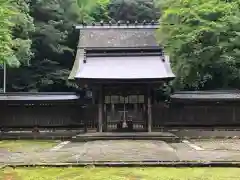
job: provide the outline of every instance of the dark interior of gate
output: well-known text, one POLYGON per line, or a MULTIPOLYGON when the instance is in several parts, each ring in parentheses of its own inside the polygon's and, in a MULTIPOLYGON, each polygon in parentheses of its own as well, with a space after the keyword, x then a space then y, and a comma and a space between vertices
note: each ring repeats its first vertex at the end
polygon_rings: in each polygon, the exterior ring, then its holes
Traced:
POLYGON ((106 131, 120 131, 122 126, 125 124, 127 128, 124 130, 133 131, 147 131, 147 117, 148 119, 147 110, 147 89, 143 88, 143 85, 137 85, 121 84, 121 87, 117 86, 118 85, 112 86, 105 86, 104 90, 104 126, 106 131))
POLYGON ((118 126, 120 121, 132 122, 132 130, 136 130, 142 131, 146 130, 147 124, 146 120, 147 118, 146 107, 146 103, 144 100, 144 95, 133 95, 129 94, 131 95, 115 95, 105 96, 105 109, 104 109, 106 113, 105 116, 108 130, 119 130, 118 126))

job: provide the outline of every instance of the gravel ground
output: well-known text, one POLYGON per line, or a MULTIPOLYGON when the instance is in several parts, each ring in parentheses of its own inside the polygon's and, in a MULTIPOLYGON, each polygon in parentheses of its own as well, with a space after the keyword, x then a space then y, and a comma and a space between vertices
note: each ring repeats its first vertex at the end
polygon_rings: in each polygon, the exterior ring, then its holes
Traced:
POLYGON ((92 141, 79 143, 71 142, 67 144, 55 151, 51 151, 50 149, 46 149, 40 152, 26 152, 16 153, 4 151, 0 151, 0 164, 11 163, 58 163, 71 162, 94 161, 156 161, 154 160, 163 161, 240 161, 240 140, 196 140, 189 142, 191 144, 183 143, 167 143, 162 141, 152 140, 114 140, 108 141, 92 141), (196 150, 195 146, 203 148, 200 150, 196 150))
POLYGON ((234 151, 239 151, 240 154, 240 140, 238 139, 235 140, 231 139, 219 140, 219 139, 217 140, 192 140, 191 142, 201 147, 206 150, 217 150, 234 151))

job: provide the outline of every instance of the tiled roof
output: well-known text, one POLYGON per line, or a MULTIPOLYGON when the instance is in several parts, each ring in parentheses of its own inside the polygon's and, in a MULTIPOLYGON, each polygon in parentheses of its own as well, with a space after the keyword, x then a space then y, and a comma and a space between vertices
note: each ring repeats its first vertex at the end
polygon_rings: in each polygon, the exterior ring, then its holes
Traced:
POLYGON ((236 90, 229 90, 223 91, 225 90, 220 90, 218 91, 190 91, 176 92, 175 94, 171 95, 171 99, 174 100, 240 100, 240 91, 236 90))
POLYGON ((105 24, 88 26, 84 25, 77 26, 77 29, 80 29, 80 36, 78 50, 74 66, 73 67, 69 79, 80 79, 119 80, 143 80, 152 79, 156 80, 163 79, 171 79, 175 77, 171 69, 170 64, 169 57, 162 54, 160 54, 161 49, 158 44, 155 36, 155 32, 158 26, 159 25, 152 22, 149 24, 144 23, 140 25, 136 23, 133 25, 128 24, 122 25, 123 24, 111 25, 112 24, 104 25, 105 24), (121 51, 110 52, 110 50, 120 50, 121 51), (92 53, 97 50, 100 50, 96 53, 92 53))
POLYGON ((34 101, 49 100, 53 101, 64 100, 75 100, 79 99, 79 96, 77 94, 73 93, 51 93, 45 92, 47 93, 39 92, 33 93, 29 92, 23 93, 18 92, 16 93, 1 93, 0 96, 0 101, 34 101))
MULTIPOLYGON (((173 78, 175 77, 171 69, 169 60, 168 56, 164 57, 158 56, 119 56, 115 57, 108 56, 104 57, 86 57, 86 63, 78 63, 79 66, 78 71, 75 76, 75 78, 84 79, 93 79, 126 80, 150 79, 158 79, 173 78)), ((80 58, 79 61, 83 61, 80 58)))
POLYGON ((84 27, 83 25, 80 29, 79 48, 107 48, 111 47, 116 48, 125 48, 130 47, 128 48, 147 47, 157 47, 158 45, 155 35, 155 30, 156 32, 157 26, 155 25, 136 26, 132 25, 130 26, 88 26, 84 27))

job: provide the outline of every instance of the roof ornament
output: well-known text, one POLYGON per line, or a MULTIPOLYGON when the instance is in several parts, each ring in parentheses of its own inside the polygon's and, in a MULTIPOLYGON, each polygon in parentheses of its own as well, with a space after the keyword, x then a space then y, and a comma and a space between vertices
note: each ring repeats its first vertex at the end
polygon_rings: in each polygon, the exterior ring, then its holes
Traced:
POLYGON ((118 27, 119 26, 121 25, 121 21, 119 20, 117 23, 118 27))
POLYGON ((162 56, 162 62, 165 62, 165 55, 163 50, 161 50, 162 56))
POLYGON ((85 26, 87 26, 87 23, 84 21, 82 21, 82 25, 85 26))
POLYGON ((149 21, 144 20, 141 22, 137 21, 137 20, 132 23, 128 20, 123 22, 124 21, 120 20, 116 22, 111 20, 109 21, 105 21, 105 23, 102 19, 100 22, 94 22, 94 21, 89 24, 83 21, 82 22, 81 24, 76 26, 76 29, 92 29, 90 28, 97 29, 105 29, 109 28, 118 29, 133 28, 157 28, 159 24, 154 20, 149 21))
POLYGON ((85 65, 86 61, 86 51, 84 49, 84 55, 83 53, 84 57, 83 62, 85 65))

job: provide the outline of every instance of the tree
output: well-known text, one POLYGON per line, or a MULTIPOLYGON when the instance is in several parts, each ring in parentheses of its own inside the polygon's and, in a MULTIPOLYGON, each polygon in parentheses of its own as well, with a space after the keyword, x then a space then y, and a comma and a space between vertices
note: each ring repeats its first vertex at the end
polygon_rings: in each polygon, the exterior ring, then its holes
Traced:
POLYGON ((14 24, 10 20, 15 14, 16 13, 11 6, 9 1, 4 0, 0 0, 0 20, 1 24, 0 29, 0 61, 1 65, 4 61, 10 62, 15 59, 13 57, 14 55, 12 47, 13 40, 12 39, 12 31, 11 29, 14 24))
MULTIPOLYGON (((9 72, 9 76, 11 84, 9 84, 10 90, 15 91, 65 91, 72 90, 72 84, 69 84, 67 78, 74 62, 79 32, 74 30, 73 26, 84 21, 92 21, 91 12, 92 14, 91 8, 97 8, 97 5, 92 3, 92 1, 79 0, 30 0, 30 7, 31 11, 30 14, 34 20, 35 28, 35 32, 32 33, 32 46, 31 50, 34 55, 31 60, 30 66, 24 66, 19 69, 15 69, 9 72)), ((97 2, 103 1, 102 0, 98 0, 97 2)))
POLYGON ((239 40, 240 36, 240 6, 238 0, 226 1, 220 0, 211 0, 207 1, 203 0, 184 0, 178 1, 170 0, 160 1, 162 8, 162 16, 160 20, 160 27, 158 33, 157 33, 159 41, 164 47, 166 52, 170 54, 172 61, 172 65, 177 77, 175 81, 175 86, 181 89, 205 89, 220 88, 239 87, 237 85, 240 81, 240 70, 239 52, 240 45, 239 40))
POLYGON ((0 32, 1 42, 1 58, 0 58, 3 63, 4 59, 11 67, 20 65, 20 63, 26 63, 31 59, 32 55, 30 48, 31 46, 31 41, 29 38, 29 32, 33 31, 34 29, 32 18, 29 15, 29 9, 27 4, 27 0, 18 0, 6 1, 0 0, 0 7, 1 9, 0 14, 1 28, 0 32))
POLYGON ((145 1, 141 0, 129 0, 121 1, 125 4, 119 4, 119 0, 48 0, 12 0, 16 9, 21 12, 21 16, 15 17, 14 21, 16 25, 14 26, 12 35, 15 54, 17 59, 21 60, 22 65, 20 68, 8 70, 8 91, 69 91, 74 90, 74 84, 69 83, 67 79, 70 71, 74 62, 78 39, 79 31, 74 30, 73 25, 83 22, 101 21, 116 20, 133 21, 138 20, 140 21, 158 19, 159 9, 155 8, 153 0, 149 0, 145 1), (123 11, 126 14, 120 14, 114 13, 115 9, 123 11), (127 5, 126 9, 121 6, 127 5))
POLYGON ((14 25, 12 30, 14 55, 15 55, 16 59, 19 64, 29 65, 29 64, 30 59, 34 56, 31 50, 31 46, 32 42, 31 37, 30 38, 32 32, 34 32, 35 28, 34 26, 33 19, 30 15, 29 4, 30 0, 13 0, 12 3, 18 13, 10 19, 13 23, 14 21, 14 25))
POLYGON ((86 22, 95 21, 100 22, 101 20, 105 20, 105 21, 109 19, 108 14, 107 7, 109 3, 110 0, 90 0, 92 1, 86 0, 77 0, 77 6, 79 9, 79 17, 81 18, 81 22, 85 21, 86 22))
POLYGON ((155 5, 154 0, 111 0, 109 4, 109 15, 113 20, 117 21, 121 20, 133 22, 137 20, 137 21, 141 22, 145 20, 147 21, 158 20, 160 16, 160 12, 159 8, 155 7, 155 5))
POLYGON ((111 20, 110 15, 109 17, 109 12, 108 8, 109 6, 110 0, 94 0, 96 1, 95 6, 92 6, 92 8, 90 12, 90 15, 94 21, 99 22, 102 20, 104 21, 108 21, 111 20))

